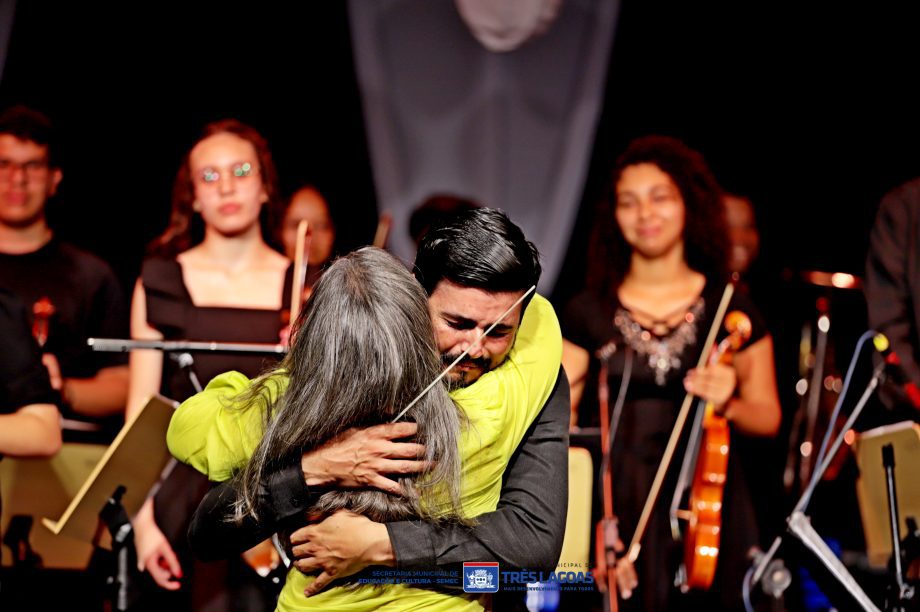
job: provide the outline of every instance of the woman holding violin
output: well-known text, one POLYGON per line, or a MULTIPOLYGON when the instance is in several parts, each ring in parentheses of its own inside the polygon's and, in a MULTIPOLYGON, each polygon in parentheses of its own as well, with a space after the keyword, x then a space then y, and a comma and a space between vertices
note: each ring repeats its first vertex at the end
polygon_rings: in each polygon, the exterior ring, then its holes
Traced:
MULTIPOLYGON (((726 311, 746 313, 751 322, 750 337, 733 357, 696 368, 727 284, 727 237, 719 187, 700 154, 673 138, 650 136, 633 141, 617 161, 611 176, 610 195, 599 204, 591 240, 587 289, 571 302, 564 315, 563 330, 567 340, 563 360, 572 388, 573 426, 597 424, 598 354, 609 354, 609 347, 617 347, 604 370, 609 372, 609 405, 613 408, 622 382, 626 387, 622 410, 614 412, 610 427, 613 436, 611 461, 613 510, 618 518, 620 539, 628 544, 638 525, 684 398, 689 394, 708 403, 713 414, 727 418, 732 435, 774 436, 780 424, 780 408, 776 390, 772 343, 757 312, 743 295, 733 295, 726 311)), ((673 537, 668 505, 674 495, 688 435, 684 432, 641 537, 642 551, 633 565, 623 558, 618 563, 620 605, 648 611, 704 605, 709 609, 741 608, 741 581, 748 563, 744 556, 759 542, 748 490, 735 462, 730 460, 725 478, 720 551, 714 585, 707 591, 689 591, 685 595, 673 584, 684 556, 683 543, 673 537)), ((727 336, 721 324, 717 342, 727 336)))

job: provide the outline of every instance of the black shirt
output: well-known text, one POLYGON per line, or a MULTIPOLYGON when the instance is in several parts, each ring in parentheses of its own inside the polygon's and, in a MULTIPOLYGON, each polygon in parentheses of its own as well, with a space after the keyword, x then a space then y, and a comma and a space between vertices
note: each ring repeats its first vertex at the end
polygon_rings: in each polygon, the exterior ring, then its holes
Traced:
POLYGON ((107 264, 96 256, 56 239, 52 240, 34 252, 22 254, 0 254, 0 285, 14 292, 25 304, 29 326, 34 324, 34 304, 47 297, 55 309, 49 320, 47 340, 43 347, 45 351, 54 354, 59 363, 62 375, 67 378, 86 378, 94 376, 101 368, 127 364, 127 354, 94 352, 85 344, 88 337, 127 338, 128 334, 127 306, 115 275, 107 264))
POLYGON ((31 336, 27 325, 25 308, 17 297, 7 290, 0 288, 0 413, 9 414, 26 405, 42 403, 57 404, 58 397, 51 387, 46 369, 42 364, 38 347, 31 336))

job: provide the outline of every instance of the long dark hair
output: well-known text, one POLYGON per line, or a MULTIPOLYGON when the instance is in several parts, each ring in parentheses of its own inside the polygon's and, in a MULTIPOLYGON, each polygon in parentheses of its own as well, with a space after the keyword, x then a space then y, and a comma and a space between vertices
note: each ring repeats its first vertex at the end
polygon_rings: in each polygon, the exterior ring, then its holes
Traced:
MULTIPOLYGON (((336 260, 320 278, 295 326, 291 350, 277 369, 261 378, 236 401, 246 409, 261 408, 266 416, 264 436, 236 483, 242 495, 235 514, 238 520, 247 514, 257 517, 257 500, 260 480, 278 466, 297 459, 306 450, 313 449, 349 428, 389 422, 440 373, 440 364, 424 291, 398 259, 381 250, 369 246, 336 260), (289 377, 289 384, 275 403, 277 378, 276 373, 289 377)), ((407 496, 392 495, 375 489, 330 491, 322 495, 310 512, 322 514, 345 508, 381 522, 417 517, 459 516, 460 463, 458 441, 461 417, 444 384, 437 384, 404 417, 418 423, 418 441, 427 447, 426 459, 435 462, 430 471, 417 478, 408 476, 398 479, 407 496)))
POLYGON ((685 222, 683 231, 685 260, 691 268, 705 275, 710 282, 722 283, 727 277, 728 236, 722 201, 722 191, 701 154, 675 138, 663 136, 645 136, 631 142, 615 163, 605 195, 598 203, 590 241, 587 282, 589 289, 615 300, 617 290, 630 266, 631 248, 624 238, 615 217, 616 197, 616 186, 625 168, 644 163, 653 164, 670 176, 680 191, 685 207, 685 222))
POLYGON ((212 136, 224 133, 232 134, 250 143, 254 147, 259 164, 259 176, 268 199, 260 211, 260 222, 263 239, 273 248, 280 251, 276 230, 283 216, 283 203, 280 199, 277 172, 267 141, 256 129, 235 119, 226 119, 207 124, 198 138, 185 156, 173 183, 170 221, 167 229, 148 246, 148 254, 171 258, 199 243, 204 238, 204 224, 199 216, 194 214, 195 189, 190 166, 190 154, 195 145, 212 136))

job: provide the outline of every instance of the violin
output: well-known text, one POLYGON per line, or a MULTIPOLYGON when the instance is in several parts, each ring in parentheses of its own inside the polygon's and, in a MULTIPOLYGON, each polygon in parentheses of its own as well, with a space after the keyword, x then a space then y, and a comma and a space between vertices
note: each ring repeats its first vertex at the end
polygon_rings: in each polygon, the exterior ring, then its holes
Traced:
MULTIPOLYGON (((687 522, 684 538, 684 554, 681 590, 708 589, 711 585, 715 574, 720 547, 721 515, 730 448, 730 432, 728 420, 717 412, 712 402, 705 402, 702 408, 701 432, 696 445, 691 444, 688 449, 698 445, 693 480, 690 491, 688 509, 677 513, 679 518, 684 518, 687 522)), ((739 311, 733 311, 725 317, 725 326, 729 334, 718 346, 710 358, 710 364, 719 363, 730 364, 735 353, 751 335, 751 323, 748 317, 739 311)))
MULTIPOLYGON (((665 478, 678 445, 684 431, 684 427, 690 412, 693 395, 688 393, 682 403, 644 505, 625 557, 620 563, 625 566, 634 565, 641 551, 643 538, 647 530, 652 513, 661 491, 665 478)), ((709 360, 715 341, 734 291, 734 286, 730 282, 725 289, 716 311, 697 364, 697 368, 703 367, 709 360)))

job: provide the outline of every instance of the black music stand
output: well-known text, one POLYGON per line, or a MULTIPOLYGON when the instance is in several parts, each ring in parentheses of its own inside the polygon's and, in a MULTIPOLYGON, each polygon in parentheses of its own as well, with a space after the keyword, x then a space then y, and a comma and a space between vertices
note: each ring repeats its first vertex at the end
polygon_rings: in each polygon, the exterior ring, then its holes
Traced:
POLYGON ((916 519, 920 517, 920 482, 916 478, 915 470, 920 457, 920 425, 908 420, 863 432, 856 441, 856 457, 860 472, 857 489, 867 546, 867 555, 870 566, 887 569, 889 575, 886 607, 890 610, 916 609, 920 603, 916 599, 916 584, 905 579, 905 569, 917 555, 914 542, 916 538, 916 519), (902 544, 901 534, 906 534, 902 544))
POLYGON ((902 557, 899 516, 895 475, 895 466, 894 445, 889 443, 882 447, 882 462, 886 477, 886 484, 892 545, 892 570, 893 574, 888 605, 888 609, 899 612, 907 610, 907 606, 914 602, 915 594, 915 588, 906 581, 902 565, 902 557))

